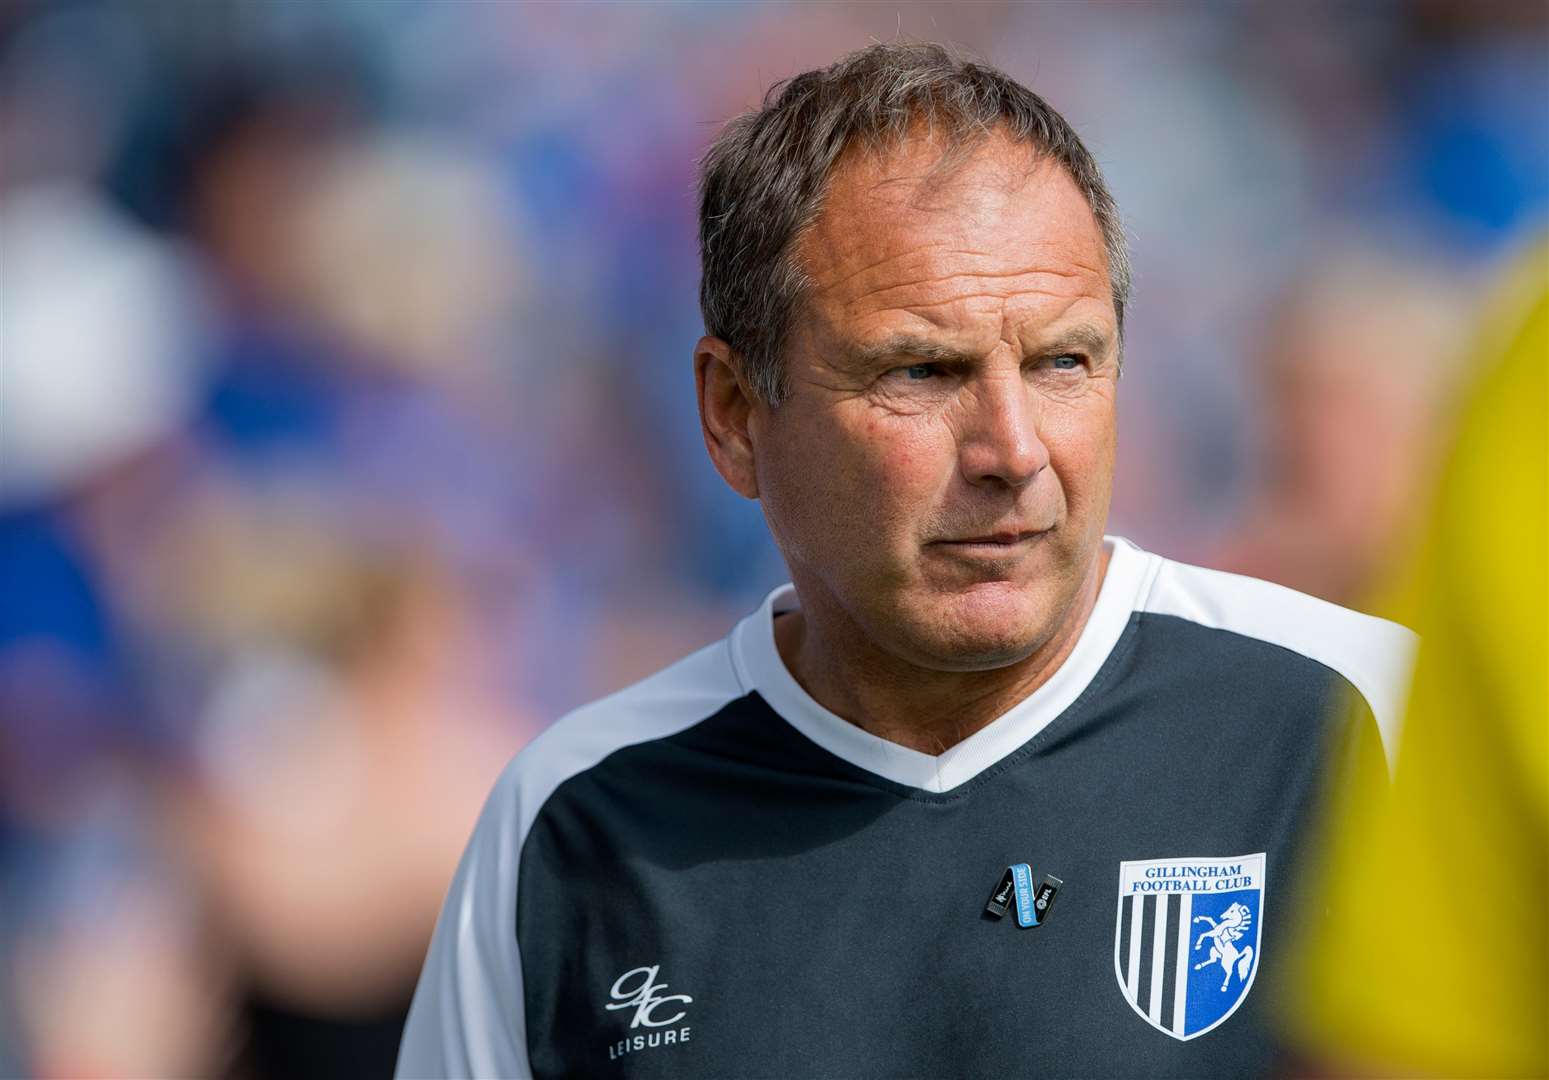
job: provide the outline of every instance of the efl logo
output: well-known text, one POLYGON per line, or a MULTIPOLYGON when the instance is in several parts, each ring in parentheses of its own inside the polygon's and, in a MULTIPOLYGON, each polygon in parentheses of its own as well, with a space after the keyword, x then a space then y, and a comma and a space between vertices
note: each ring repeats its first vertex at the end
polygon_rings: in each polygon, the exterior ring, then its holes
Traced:
MULTIPOLYGON (((660 964, 628 970, 614 982, 610 990, 611 1001, 605 1005, 609 1011, 633 1009, 629 1030, 670 1028, 686 1017, 686 1010, 680 1006, 692 1003, 693 998, 685 994, 663 994, 669 984, 657 981, 660 964)), ((609 1046, 609 1059, 614 1060, 632 1052, 691 1041, 691 1027, 685 1026, 665 1031, 651 1030, 645 1033, 629 1036, 609 1046)))
POLYGON ((1189 1040, 1213 1030, 1233 1014, 1247 996, 1259 968, 1265 891, 1265 854, 1260 853, 1229 858, 1179 858, 1121 863, 1115 934, 1115 972, 1122 993, 1134 1010, 1153 1027, 1179 1040, 1189 1040))

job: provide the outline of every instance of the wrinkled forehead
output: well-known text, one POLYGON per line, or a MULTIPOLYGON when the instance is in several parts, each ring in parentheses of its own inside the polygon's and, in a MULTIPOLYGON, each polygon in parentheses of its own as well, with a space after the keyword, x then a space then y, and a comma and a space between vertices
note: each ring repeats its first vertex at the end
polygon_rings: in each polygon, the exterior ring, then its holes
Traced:
POLYGON ((965 293, 1028 290, 1088 296, 1112 309, 1107 257, 1101 230, 1084 196, 1061 165, 1006 137, 992 134, 956 153, 938 139, 919 137, 896 144, 847 152, 836 167, 819 214, 799 239, 795 255, 808 283, 804 303, 806 314, 824 313, 833 318, 860 307, 897 302, 913 304, 965 293))

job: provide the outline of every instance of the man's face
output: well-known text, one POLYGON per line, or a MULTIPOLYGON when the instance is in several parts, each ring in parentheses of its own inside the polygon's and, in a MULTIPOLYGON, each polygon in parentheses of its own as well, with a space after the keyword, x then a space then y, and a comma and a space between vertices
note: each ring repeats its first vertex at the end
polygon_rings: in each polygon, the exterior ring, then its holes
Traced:
POLYGON ((1093 581, 1110 499, 1115 443, 1116 322, 1102 236, 1088 205, 1063 169, 998 136, 990 138, 944 180, 922 189, 920 182, 941 155, 939 146, 920 137, 887 154, 854 154, 838 166, 820 217, 797 250, 813 286, 795 316, 785 358, 790 394, 776 409, 756 405, 749 420, 759 498, 807 607, 826 610, 888 654, 934 670, 986 670, 1020 661, 1068 628, 1085 585, 1093 581))

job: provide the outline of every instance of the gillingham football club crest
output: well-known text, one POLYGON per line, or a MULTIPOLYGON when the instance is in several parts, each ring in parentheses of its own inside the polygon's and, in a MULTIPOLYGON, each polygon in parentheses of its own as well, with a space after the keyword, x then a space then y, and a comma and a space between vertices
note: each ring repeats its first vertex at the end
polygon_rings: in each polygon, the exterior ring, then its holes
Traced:
POLYGON ((1247 997, 1260 964, 1265 892, 1265 853, 1229 857, 1178 858, 1121 862, 1115 936, 1115 974, 1124 998, 1143 1020, 1171 1037, 1184 1041, 1203 1035, 1225 1022, 1247 997))

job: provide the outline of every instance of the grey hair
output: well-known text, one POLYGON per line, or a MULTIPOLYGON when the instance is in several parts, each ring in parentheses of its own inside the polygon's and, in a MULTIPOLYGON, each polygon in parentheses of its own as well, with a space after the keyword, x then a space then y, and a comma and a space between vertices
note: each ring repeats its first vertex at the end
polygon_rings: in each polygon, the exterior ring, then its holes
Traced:
POLYGON ((1112 296, 1121 336, 1131 282, 1128 248, 1116 205, 1096 162, 1067 121, 1036 94, 994 68, 960 57, 937 43, 880 43, 855 51, 826 68, 804 73, 770 87, 761 106, 730 121, 706 152, 700 165, 699 220, 702 273, 700 303, 707 333, 725 341, 741 356, 741 372, 754 394, 771 406, 780 404, 788 389, 781 357, 792 316, 809 283, 794 253, 797 241, 817 218, 835 162, 854 144, 875 148, 885 140, 901 142, 921 121, 944 136, 945 149, 937 168, 949 167, 986 136, 999 131, 1063 166, 1088 203, 1105 243, 1112 296))

